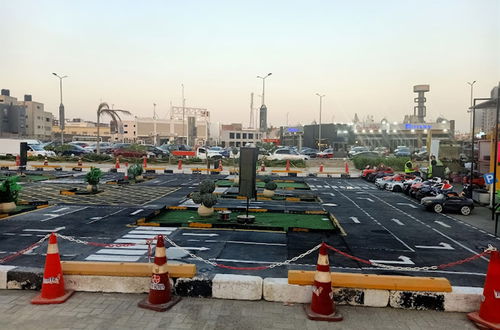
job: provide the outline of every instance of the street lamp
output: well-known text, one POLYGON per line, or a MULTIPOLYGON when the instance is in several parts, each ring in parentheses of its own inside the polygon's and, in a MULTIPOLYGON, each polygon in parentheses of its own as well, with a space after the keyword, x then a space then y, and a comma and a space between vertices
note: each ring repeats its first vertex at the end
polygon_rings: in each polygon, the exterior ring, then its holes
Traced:
POLYGON ((322 100, 325 95, 324 95, 317 93, 316 94, 319 98, 319 128, 318 145, 318 149, 321 153, 321 130, 322 112, 322 100))
POLYGON ((467 111, 470 112, 470 116, 471 134, 473 134, 473 130, 474 128, 472 125, 473 119, 472 121, 473 113, 473 108, 472 110, 473 104, 473 91, 474 85, 476 82, 475 80, 471 82, 467 82, 467 83, 470 87, 470 106, 471 108, 467 111))
POLYGON ((51 73, 55 76, 60 79, 60 99, 59 114, 59 118, 60 124, 59 122, 61 133, 61 145, 65 144, 64 143, 64 136, 65 120, 64 107, 63 103, 62 90, 62 81, 63 79, 69 77, 67 76, 61 76, 56 73, 51 73))
POLYGON ((262 77, 263 76, 257 76, 257 78, 262 79, 263 86, 262 89, 262 105, 265 105, 265 79, 272 75, 272 73, 268 73, 268 74, 262 77))

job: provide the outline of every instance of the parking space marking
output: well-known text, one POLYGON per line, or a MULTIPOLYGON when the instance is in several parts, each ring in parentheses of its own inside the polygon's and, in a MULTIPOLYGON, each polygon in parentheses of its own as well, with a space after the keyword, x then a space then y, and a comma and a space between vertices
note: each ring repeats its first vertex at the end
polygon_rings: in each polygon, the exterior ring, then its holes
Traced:
POLYGON ((135 215, 143 211, 143 209, 139 209, 135 211, 131 213, 129 214, 131 215, 135 215))
POLYGON ((442 242, 437 246, 423 246, 419 245, 415 246, 416 248, 425 249, 436 249, 451 250, 455 250, 451 245, 447 243, 442 242))
POLYGON ((90 218, 92 220, 86 223, 89 224, 90 224, 95 222, 106 218, 117 214, 125 210, 127 208, 124 208, 109 214, 102 217, 96 217, 90 218))
POLYGON ((446 228, 451 228, 451 226, 441 221, 433 221, 436 223, 446 228))
POLYGON ((360 222, 357 217, 350 217, 350 218, 354 223, 358 223, 359 225, 360 222))
POLYGON ((397 203, 397 205, 405 205, 415 209, 419 208, 418 207, 412 204, 408 203, 397 203))
POLYGON ((84 206, 84 207, 79 208, 75 210, 69 211, 65 213, 59 214, 55 214, 47 213, 42 215, 46 216, 50 217, 48 218, 39 220, 42 222, 48 221, 49 220, 70 214, 75 213, 77 212, 88 208, 88 206, 84 206))
POLYGON ((141 256, 147 253, 148 249, 147 248, 145 249, 132 249, 128 250, 116 249, 102 249, 95 252, 95 253, 100 254, 120 255, 130 255, 141 256))
POLYGON ((393 264, 404 265, 415 265, 415 263, 409 257, 405 256, 399 256, 398 259, 400 260, 376 260, 370 259, 371 262, 374 263, 393 264))
POLYGON ((85 258, 85 260, 92 261, 108 261, 127 262, 134 262, 138 261, 141 257, 142 256, 134 256, 114 255, 101 255, 93 254, 85 258))
POLYGON ((404 226, 405 224, 399 220, 394 218, 390 220, 392 220, 392 221, 401 226, 404 226))

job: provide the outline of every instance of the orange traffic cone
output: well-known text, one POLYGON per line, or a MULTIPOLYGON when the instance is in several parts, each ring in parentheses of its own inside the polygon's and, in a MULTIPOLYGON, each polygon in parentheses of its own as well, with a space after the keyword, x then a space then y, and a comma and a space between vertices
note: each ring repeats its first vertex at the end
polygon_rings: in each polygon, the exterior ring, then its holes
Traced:
POLYGON ((349 166, 347 162, 345 162, 345 173, 348 174, 349 174, 349 166))
POLYGON ((81 167, 82 166, 83 166, 82 160, 80 156, 78 159, 77 166, 81 167))
POLYGON ((118 169, 120 168, 120 161, 119 157, 116 157, 115 168, 118 169))
POLYGON ((164 244, 164 240, 162 235, 158 235, 156 248, 155 251, 155 258, 153 268, 153 273, 151 279, 149 296, 137 304, 139 307, 149 309, 160 312, 164 312, 172 307, 180 301, 180 297, 176 296, 172 296, 168 272, 166 267, 167 263, 166 252, 164 244))
POLYGON ((48 159, 49 158, 45 157, 44 162, 43 166, 44 164, 44 166, 48 166, 48 159))
POLYGON ((178 170, 182 170, 182 161, 183 160, 179 159, 178 164, 178 170))
POLYGON ((219 164, 218 169, 221 171, 223 171, 223 167, 222 160, 219 160, 219 164))
POLYGON ((329 261, 326 244, 322 243, 319 252, 317 267, 314 280, 314 289, 312 295, 312 300, 310 305, 303 305, 308 318, 312 320, 325 321, 333 322, 334 321, 342 321, 343 319, 342 315, 336 312, 335 304, 333 300, 333 296, 329 261))
POLYGON ((319 172, 323 172, 324 170, 324 166, 322 162, 319 167, 319 172))
POLYGON ((265 164, 263 160, 261 163, 261 167, 260 171, 263 172, 267 169, 265 169, 265 164))
POLYGON ((479 312, 474 312, 467 315, 469 319, 475 323, 478 328, 483 329, 492 329, 496 330, 500 329, 500 252, 494 249, 491 253, 487 274, 484 287, 482 301, 479 312))
POLYGON ((286 171, 290 171, 290 161, 288 158, 286 161, 286 171))
POLYGON ((125 170, 124 177, 124 181, 128 181, 129 177, 128 179, 128 162, 125 162, 125 170))
POLYGON ((21 164, 20 159, 20 155, 16 155, 15 164, 16 166, 20 166, 21 164))
POLYGON ((31 304, 57 304, 65 302, 74 292, 73 290, 65 290, 62 270, 58 248, 56 235, 52 233, 49 239, 49 241, 46 258, 41 294, 31 300, 31 304))
POLYGON ((143 156, 143 168, 146 169, 147 167, 147 157, 145 156, 143 156))

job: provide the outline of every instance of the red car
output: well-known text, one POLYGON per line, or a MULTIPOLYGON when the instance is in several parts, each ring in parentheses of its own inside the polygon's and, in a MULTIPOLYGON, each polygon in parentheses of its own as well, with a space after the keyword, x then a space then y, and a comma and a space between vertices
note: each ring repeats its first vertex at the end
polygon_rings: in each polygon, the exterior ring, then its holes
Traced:
POLYGON ((334 154, 333 153, 333 149, 329 148, 317 153, 316 156, 316 157, 321 158, 333 158, 334 154))
POLYGON ((148 155, 146 151, 139 150, 135 150, 122 148, 118 148, 113 151, 113 156, 115 157, 122 156, 120 157, 133 158, 141 158, 148 155))

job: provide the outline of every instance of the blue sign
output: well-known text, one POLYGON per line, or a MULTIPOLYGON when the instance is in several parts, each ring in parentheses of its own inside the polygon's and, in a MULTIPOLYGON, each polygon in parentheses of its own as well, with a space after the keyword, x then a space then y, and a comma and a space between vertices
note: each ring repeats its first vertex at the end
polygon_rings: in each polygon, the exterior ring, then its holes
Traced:
MULTIPOLYGON (((484 179, 486 184, 493 184, 494 182, 494 173, 487 173, 483 175, 484 179)), ((498 182, 498 180, 495 180, 495 182, 498 182)))
POLYGON ((405 124, 405 129, 411 130, 412 129, 431 129, 432 127, 432 125, 418 124, 411 124, 407 123, 409 124, 405 124))
POLYGON ((292 133, 295 132, 299 132, 299 129, 297 128, 290 127, 286 129, 288 130, 287 131, 292 133))

